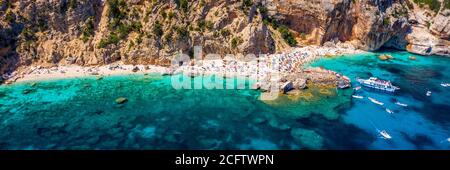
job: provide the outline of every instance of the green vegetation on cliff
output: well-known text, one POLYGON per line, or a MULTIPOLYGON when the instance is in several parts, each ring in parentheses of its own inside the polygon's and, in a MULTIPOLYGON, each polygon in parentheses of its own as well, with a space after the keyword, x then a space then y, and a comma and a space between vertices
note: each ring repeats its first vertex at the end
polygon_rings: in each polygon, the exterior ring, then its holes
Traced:
POLYGON ((94 17, 92 16, 88 18, 83 29, 82 38, 83 41, 86 42, 94 35, 94 17))
POLYGON ((297 45, 297 40, 296 42, 294 34, 289 30, 289 28, 283 25, 279 27, 278 26, 278 30, 283 38, 286 42, 287 43, 291 46, 293 47, 297 45))
POLYGON ((142 24, 138 21, 129 21, 127 17, 128 15, 128 11, 130 11, 125 0, 107 0, 107 4, 110 8, 108 12, 111 22, 109 23, 109 27, 111 31, 110 35, 106 38, 101 39, 100 43, 98 44, 98 48, 103 48, 111 44, 116 44, 121 41, 120 40, 125 38, 133 31, 140 32, 142 28, 142 24))
MULTIPOLYGON (((441 4, 439 1, 440 0, 412 0, 421 7, 425 7, 423 6, 426 5, 432 10, 436 12, 438 12, 440 10, 441 4)), ((449 2, 444 2, 447 3, 449 2)))
POLYGON ((158 21, 157 20, 153 26, 152 31, 153 35, 154 35, 159 38, 164 34, 163 30, 161 29, 163 29, 163 25, 158 21))
POLYGON ((268 9, 265 7, 260 5, 259 4, 258 9, 260 13, 263 18, 263 24, 272 26, 272 28, 278 30, 282 37, 285 41, 287 43, 291 46, 293 47, 297 45, 298 42, 296 40, 294 35, 287 26, 284 25, 280 23, 276 20, 269 17, 268 18, 267 12, 268 14, 268 9))

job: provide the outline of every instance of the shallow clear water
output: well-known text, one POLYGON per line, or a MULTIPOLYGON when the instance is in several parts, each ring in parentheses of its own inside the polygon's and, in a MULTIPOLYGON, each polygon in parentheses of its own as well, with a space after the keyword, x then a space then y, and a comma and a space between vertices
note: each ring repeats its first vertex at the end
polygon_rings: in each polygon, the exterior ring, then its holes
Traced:
MULTIPOLYGON (((440 86, 440 82, 450 82, 449 74, 450 59, 439 57, 418 57, 417 61, 408 61, 409 53, 391 52, 395 59, 391 61, 379 61, 376 54, 369 54, 339 57, 330 59, 326 58, 313 63, 312 66, 320 66, 343 73, 352 78, 374 76, 391 80, 402 88, 401 92, 395 95, 381 93, 364 89, 359 95, 371 96, 385 103, 388 108, 396 112, 390 116, 384 109, 366 100, 355 100, 351 99, 352 89, 342 90, 311 88, 303 93, 308 97, 280 97, 278 101, 266 102, 258 101, 259 92, 252 90, 175 90, 171 85, 170 77, 155 75, 135 75, 106 77, 101 80, 91 77, 80 79, 70 79, 23 83, 7 86, 0 86, 0 149, 450 149, 449 143, 444 141, 450 136, 449 130, 450 118, 450 91, 440 86), (376 129, 387 130, 394 139, 388 141, 379 138, 376 129), (393 99, 409 104, 409 108, 402 108, 394 104, 393 99), (129 101, 123 104, 115 104, 117 97, 125 97, 129 101), (426 97, 425 93, 428 88, 433 91, 433 97, 426 97)), ((201 83, 200 79, 193 83, 201 83)))

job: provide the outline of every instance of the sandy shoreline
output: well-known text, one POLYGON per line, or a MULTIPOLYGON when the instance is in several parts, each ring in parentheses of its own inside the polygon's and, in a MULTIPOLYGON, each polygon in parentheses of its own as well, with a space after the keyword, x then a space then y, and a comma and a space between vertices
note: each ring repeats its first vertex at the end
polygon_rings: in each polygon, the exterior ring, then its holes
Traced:
POLYGON ((306 46, 308 47, 296 48, 288 53, 274 54, 268 55, 263 64, 252 61, 250 62, 237 60, 208 60, 194 61, 194 65, 183 66, 174 68, 150 65, 126 65, 120 62, 107 65, 86 67, 76 65, 64 66, 60 66, 49 68, 45 68, 38 66, 34 66, 18 69, 10 75, 2 75, 7 80, 5 84, 10 84, 16 82, 22 82, 55 79, 76 78, 88 76, 102 76, 157 73, 158 74, 170 74, 182 72, 194 75, 217 74, 237 75, 250 77, 251 76, 257 78, 275 72, 292 72, 299 69, 305 64, 311 62, 324 56, 334 56, 338 55, 363 53, 363 51, 352 48, 343 47, 306 46), (277 63, 279 67, 275 67, 273 63, 277 63))
POLYGON ((116 63, 115 64, 92 67, 74 66, 61 66, 49 68, 41 68, 38 66, 33 66, 28 68, 25 72, 16 78, 15 82, 41 81, 42 80, 62 79, 71 78, 79 78, 89 76, 105 76, 122 75, 154 73, 159 73, 163 74, 168 68, 163 67, 159 66, 147 65, 123 65, 116 63), (139 67, 139 71, 134 71, 132 70, 139 67), (119 67, 114 69, 109 69, 112 67, 119 67))

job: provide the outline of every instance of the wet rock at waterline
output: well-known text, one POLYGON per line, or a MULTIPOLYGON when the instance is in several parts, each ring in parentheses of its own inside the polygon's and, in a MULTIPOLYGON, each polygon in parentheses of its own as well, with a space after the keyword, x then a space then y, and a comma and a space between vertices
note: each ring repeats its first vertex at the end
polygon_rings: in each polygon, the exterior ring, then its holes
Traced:
POLYGON ((120 97, 118 98, 114 101, 118 104, 122 104, 128 102, 128 99, 127 99, 123 97, 120 97))

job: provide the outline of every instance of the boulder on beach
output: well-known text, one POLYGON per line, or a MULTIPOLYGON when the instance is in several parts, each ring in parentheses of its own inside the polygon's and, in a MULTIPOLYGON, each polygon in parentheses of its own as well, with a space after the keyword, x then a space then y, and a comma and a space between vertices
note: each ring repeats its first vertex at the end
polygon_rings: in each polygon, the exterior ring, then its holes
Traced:
POLYGON ((291 135, 294 139, 294 141, 298 142, 304 147, 308 149, 310 149, 317 150, 322 148, 323 146, 323 138, 318 134, 315 131, 311 130, 303 129, 299 128, 295 128, 291 130, 291 135))
POLYGON ((175 72, 171 69, 163 69, 161 72, 162 76, 164 76, 173 75, 174 73, 175 72))
POLYGON ((132 71, 132 72, 136 72, 140 71, 139 66, 138 68, 137 66, 133 68, 132 71))
POLYGON ((259 89, 263 92, 266 92, 270 90, 271 89, 271 85, 268 83, 264 83, 260 84, 260 85, 259 89))
POLYGON ((127 102, 129 100, 123 97, 120 97, 118 98, 114 101, 118 104, 122 104, 127 102))
POLYGON ((260 90, 261 88, 261 84, 259 83, 254 83, 251 88, 252 89, 256 90, 260 90))
POLYGON ((286 93, 294 89, 294 86, 292 82, 290 81, 285 82, 287 83, 282 84, 281 89, 283 92, 284 93, 286 93))
POLYGON ((307 87, 306 80, 307 79, 296 79, 293 83, 293 88, 298 89, 305 89, 307 87))

